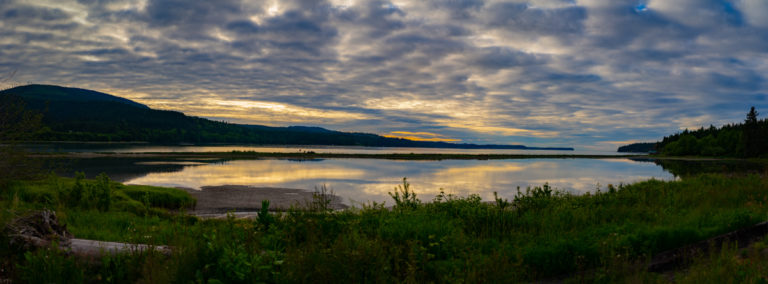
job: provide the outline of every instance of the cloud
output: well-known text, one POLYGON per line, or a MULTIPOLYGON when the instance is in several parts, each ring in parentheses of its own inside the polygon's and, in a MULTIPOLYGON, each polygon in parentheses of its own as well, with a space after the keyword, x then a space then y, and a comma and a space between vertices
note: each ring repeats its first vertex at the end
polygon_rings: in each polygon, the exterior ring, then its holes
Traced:
POLYGON ((682 128, 741 121, 749 106, 767 109, 765 76, 768 72, 768 23, 764 1, 750 0, 665 1, 537 0, 328 0, 263 1, 95 0, 26 1, 0 0, 0 74, 17 73, 3 84, 34 82, 90 88, 110 92, 156 107, 236 122, 272 125, 314 125, 334 129, 441 139, 457 139, 469 143, 518 144, 587 147, 614 150, 615 141, 657 140, 682 128))
POLYGON ((756 27, 764 28, 768 28, 768 2, 763 1, 759 0, 743 0, 741 1, 736 1, 736 5, 739 9, 746 17, 747 22, 752 25, 756 27))
POLYGON ((486 12, 489 17, 488 25, 504 29, 513 32, 527 33, 538 35, 559 35, 576 33, 580 33, 583 28, 583 22, 587 17, 587 10, 580 6, 572 5, 564 7, 550 8, 540 8, 530 3, 502 2, 491 5, 486 12))
POLYGON ((485 69, 496 70, 542 63, 542 60, 533 54, 507 48, 499 47, 485 47, 487 48, 482 48, 471 57, 467 65, 474 65, 485 69))
POLYGON ((448 138, 440 134, 433 133, 427 132, 420 132, 398 131, 392 131, 388 134, 382 135, 385 137, 396 138, 400 138, 412 140, 417 141, 445 142, 457 142, 461 141, 460 139, 448 138))

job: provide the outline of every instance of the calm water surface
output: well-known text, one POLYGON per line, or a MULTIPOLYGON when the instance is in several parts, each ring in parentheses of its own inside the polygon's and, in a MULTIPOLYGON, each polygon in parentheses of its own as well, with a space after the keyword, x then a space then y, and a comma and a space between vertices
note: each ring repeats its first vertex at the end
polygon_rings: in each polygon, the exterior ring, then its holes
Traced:
POLYGON ((293 188, 311 190, 322 185, 330 187, 350 205, 371 201, 392 203, 388 193, 406 177, 421 200, 430 201, 442 188, 445 192, 459 195, 478 194, 485 200, 492 200, 494 191, 504 198, 512 198, 518 187, 538 186, 547 183, 556 188, 575 193, 594 191, 599 185, 602 189, 609 184, 629 183, 653 178, 671 180, 674 176, 655 164, 624 159, 544 159, 407 161, 372 159, 328 159, 308 160, 268 159, 264 160, 237 160, 212 163, 193 163, 174 161, 167 162, 180 167, 174 171, 159 171, 128 179, 125 183, 164 186, 197 188, 210 185, 246 185, 260 187, 293 188))
POLYGON ((25 145, 29 150, 40 152, 112 152, 116 153, 179 152, 220 152, 243 151, 290 153, 309 151, 320 153, 380 154, 403 153, 438 154, 509 154, 532 155, 552 154, 577 155, 632 155, 632 153, 620 153, 612 151, 599 151, 580 149, 573 151, 533 150, 501 149, 460 149, 438 148, 412 148, 390 147, 363 147, 341 146, 244 146, 240 145, 230 146, 225 145, 219 146, 164 146, 156 145, 117 143, 42 143, 25 145))
MULTIPOLYGON (((494 190, 506 198, 512 198, 519 186, 523 190, 529 186, 540 186, 547 183, 556 188, 578 194, 604 188, 609 184, 630 183, 652 178, 668 180, 675 179, 673 175, 654 163, 640 162, 622 158, 611 159, 525 159, 503 160, 454 160, 432 161, 367 159, 327 159, 305 160, 279 159, 202 161, 198 160, 151 160, 111 159, 101 160, 85 159, 93 173, 105 171, 112 177, 125 183, 177 187, 200 188, 204 186, 231 185, 245 185, 258 187, 293 188, 312 190, 323 185, 330 187, 350 205, 371 201, 392 203, 388 193, 406 177, 422 201, 430 201, 441 189, 448 193, 459 195, 478 194, 485 200, 492 200, 494 190)), ((129 153, 156 152, 227 152, 231 151, 294 152, 387 154, 392 153, 494 154, 515 154, 626 155, 622 153, 582 150, 568 151, 529 150, 366 147, 298 146, 161 146, 142 144, 78 143, 43 143, 26 145, 30 150, 45 152, 106 152, 129 153)), ((72 165, 73 170, 89 171, 85 165, 72 165)))

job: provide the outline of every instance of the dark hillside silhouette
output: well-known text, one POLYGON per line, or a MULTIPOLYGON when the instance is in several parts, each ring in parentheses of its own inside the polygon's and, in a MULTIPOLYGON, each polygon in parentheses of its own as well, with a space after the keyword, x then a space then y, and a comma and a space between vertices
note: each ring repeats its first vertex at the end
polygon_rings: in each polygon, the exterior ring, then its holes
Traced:
POLYGON ((373 134, 340 132, 317 127, 294 126, 286 127, 272 127, 256 125, 243 125, 214 121, 197 117, 192 117, 176 111, 154 110, 144 105, 123 98, 88 90, 46 85, 28 85, 0 91, 0 96, 18 96, 26 102, 28 108, 43 114, 43 127, 35 131, 32 140, 51 141, 103 141, 107 142, 128 141, 143 141, 161 144, 193 143, 198 144, 214 143, 292 145, 329 145, 352 146, 403 147, 510 149, 540 149, 573 150, 572 148, 532 148, 520 145, 483 145, 417 141, 395 138, 389 138, 373 134))
POLYGON ((150 109, 145 105, 123 98, 95 91, 83 89, 62 87, 59 86, 34 84, 32 85, 21 86, 1 91, 0 93, 10 93, 21 97, 30 102, 49 102, 53 103, 60 102, 80 102, 84 103, 95 102, 108 102, 119 103, 145 109, 150 109))

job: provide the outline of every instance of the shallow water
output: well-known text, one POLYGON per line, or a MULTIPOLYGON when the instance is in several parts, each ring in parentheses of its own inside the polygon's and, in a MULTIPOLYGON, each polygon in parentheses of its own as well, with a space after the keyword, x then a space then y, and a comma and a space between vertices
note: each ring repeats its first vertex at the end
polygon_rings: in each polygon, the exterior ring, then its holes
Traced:
POLYGON ((236 160, 202 164, 171 161, 177 168, 173 170, 151 171, 147 174, 126 179, 125 183, 178 187, 199 188, 203 186, 228 185, 246 185, 258 187, 293 188, 309 190, 325 185, 332 188, 349 206, 370 201, 393 203, 388 194, 406 177, 420 199, 427 202, 442 190, 446 193, 459 195, 478 194, 485 200, 492 200, 494 190, 502 197, 511 199, 519 186, 523 190, 529 186, 539 186, 547 183, 555 188, 579 194, 595 190, 599 187, 603 189, 609 184, 631 183, 652 178, 670 180, 676 178, 657 164, 626 159, 541 159, 409 161, 373 159, 326 159, 308 160, 269 159, 265 160, 236 160))

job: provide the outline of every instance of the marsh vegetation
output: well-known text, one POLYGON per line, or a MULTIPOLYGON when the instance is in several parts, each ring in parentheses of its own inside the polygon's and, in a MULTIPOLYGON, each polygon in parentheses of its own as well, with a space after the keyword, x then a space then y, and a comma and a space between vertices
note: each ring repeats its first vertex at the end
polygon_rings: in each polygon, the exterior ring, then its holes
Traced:
MULTIPOLYGON (((458 196, 443 193, 430 197, 422 195, 406 181, 391 191, 394 203, 369 203, 357 208, 340 211, 327 210, 326 199, 319 195, 314 205, 277 214, 264 212, 255 219, 204 220, 184 215, 185 210, 194 204, 184 192, 168 188, 123 185, 111 182, 104 176, 94 180, 51 176, 43 180, 15 182, 0 193, 0 220, 4 224, 35 209, 48 208, 55 210, 74 236, 80 238, 172 246, 172 255, 148 251, 106 256, 99 262, 83 260, 56 248, 21 251, 2 242, 3 277, 27 281, 190 282, 389 282, 519 282, 547 279, 618 281, 632 279, 666 281, 667 275, 646 272, 645 265, 658 253, 763 221, 768 214, 768 178, 758 175, 728 177, 716 174, 707 174, 676 181, 651 180, 628 185, 605 185, 593 193, 573 195, 545 185, 520 190, 513 196, 484 201, 478 195, 458 196)), ((731 256, 740 254, 735 248, 729 247, 694 264, 692 270, 676 275, 676 280, 695 279, 726 274, 723 269, 707 269, 723 262, 745 281, 759 281, 764 269, 752 262, 765 263, 766 256, 759 250, 748 252, 750 261, 732 261, 731 256)))

